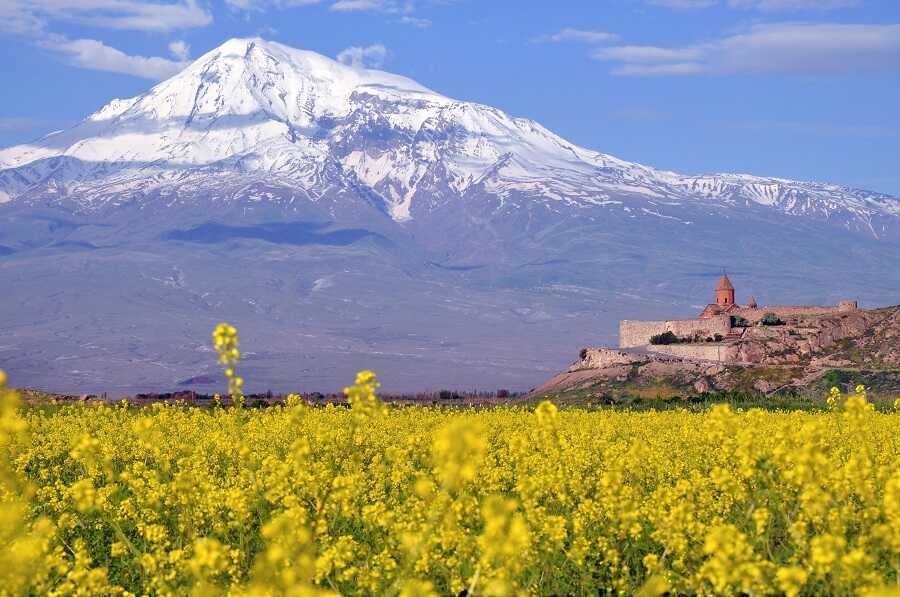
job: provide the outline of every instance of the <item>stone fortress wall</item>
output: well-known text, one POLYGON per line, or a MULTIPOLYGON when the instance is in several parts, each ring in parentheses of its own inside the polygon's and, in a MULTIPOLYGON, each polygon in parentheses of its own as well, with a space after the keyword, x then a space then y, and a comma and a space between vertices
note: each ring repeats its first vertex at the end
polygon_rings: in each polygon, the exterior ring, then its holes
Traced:
MULTIPOLYGON (((683 359, 704 360, 723 362, 749 362, 760 356, 745 346, 748 334, 757 339, 766 335, 793 334, 792 341, 803 335, 796 333, 809 324, 816 328, 812 321, 803 322, 807 318, 824 318, 847 315, 859 309, 856 300, 845 300, 833 306, 807 305, 792 305, 758 306, 755 300, 751 299, 748 305, 740 305, 734 301, 734 288, 724 271, 716 290, 716 302, 708 305, 697 319, 681 320, 621 320, 619 328, 619 352, 609 351, 595 354, 593 359, 609 364, 610 360, 626 360, 635 354, 655 353, 683 359), (666 345, 651 345, 651 337, 670 331, 680 339, 698 339, 702 342, 677 343, 666 345), (773 313, 787 325, 774 328, 770 333, 755 325, 768 313, 773 313), (732 328, 732 318, 742 317, 750 325, 732 328), (719 337, 710 343, 702 340, 719 337)), ((804 339, 807 353, 813 344, 822 345, 821 339, 816 335, 804 339)), ((798 345, 798 351, 802 353, 805 347, 798 345)), ((839 317, 842 322, 847 317, 839 317)))
POLYGON ((647 321, 633 320, 621 320, 619 327, 619 348, 628 348, 650 346, 650 337, 669 331, 679 337, 688 337, 699 336, 703 337, 719 335, 726 336, 731 330, 730 315, 718 315, 704 319, 647 321))
POLYGON ((854 311, 858 309, 857 301, 849 300, 845 300, 834 306, 772 306, 753 308, 741 308, 733 312, 733 315, 740 316, 752 323, 759 321, 766 313, 774 313, 780 318, 785 319, 793 317, 829 315, 854 311))
POLYGON ((710 343, 708 344, 683 344, 661 345, 650 345, 646 347, 648 352, 673 356, 685 359, 714 361, 715 362, 734 362, 736 359, 737 350, 731 345, 720 343, 710 343))

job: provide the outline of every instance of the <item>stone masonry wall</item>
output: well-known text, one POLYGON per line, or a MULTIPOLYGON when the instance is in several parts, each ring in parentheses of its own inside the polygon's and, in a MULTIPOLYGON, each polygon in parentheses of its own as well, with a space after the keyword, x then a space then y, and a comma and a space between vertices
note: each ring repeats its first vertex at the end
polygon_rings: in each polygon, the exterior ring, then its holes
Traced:
POLYGON ((752 323, 758 321, 767 313, 771 312, 782 318, 809 316, 834 315, 835 314, 852 312, 858 309, 856 301, 844 301, 834 306, 766 306, 753 309, 746 308, 738 310, 734 314, 743 317, 752 323))
POLYGON ((622 351, 600 347, 586 348, 582 351, 579 361, 569 370, 588 369, 600 369, 620 365, 628 365, 639 360, 639 357, 622 351))
POLYGON ((651 345, 647 347, 647 351, 659 354, 664 354, 686 359, 693 359, 713 361, 723 363, 730 363, 735 361, 737 356, 737 347, 733 344, 684 344, 662 345, 651 345))
POLYGON ((630 348, 649 345, 651 336, 670 331, 680 337, 690 337, 696 335, 704 336, 727 335, 730 331, 730 315, 720 315, 704 319, 647 321, 627 320, 620 321, 619 334, 619 348, 630 348))

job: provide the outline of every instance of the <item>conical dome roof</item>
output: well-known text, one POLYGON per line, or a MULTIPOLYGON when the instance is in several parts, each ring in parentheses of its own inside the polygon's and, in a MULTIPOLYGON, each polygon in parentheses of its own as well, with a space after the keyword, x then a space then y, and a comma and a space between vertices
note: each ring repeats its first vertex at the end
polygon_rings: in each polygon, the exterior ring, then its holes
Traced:
POLYGON ((718 283, 716 290, 735 290, 729 279, 727 273, 723 273, 723 274, 718 283))

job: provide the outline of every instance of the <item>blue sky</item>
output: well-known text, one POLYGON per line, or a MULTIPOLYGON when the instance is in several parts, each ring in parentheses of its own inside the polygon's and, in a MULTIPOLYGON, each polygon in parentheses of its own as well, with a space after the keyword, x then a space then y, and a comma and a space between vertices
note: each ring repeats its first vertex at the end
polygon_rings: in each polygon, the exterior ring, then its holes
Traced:
POLYGON ((575 143, 626 159, 687 173, 740 172, 840 183, 900 195, 900 2, 894 0, 453 0, 195 0, 1 0, 0 31, 4 89, 0 97, 0 146, 13 145, 74 123, 113 98, 137 95, 184 64, 232 37, 258 36, 406 75, 445 95, 492 105, 514 115, 532 118, 575 143))

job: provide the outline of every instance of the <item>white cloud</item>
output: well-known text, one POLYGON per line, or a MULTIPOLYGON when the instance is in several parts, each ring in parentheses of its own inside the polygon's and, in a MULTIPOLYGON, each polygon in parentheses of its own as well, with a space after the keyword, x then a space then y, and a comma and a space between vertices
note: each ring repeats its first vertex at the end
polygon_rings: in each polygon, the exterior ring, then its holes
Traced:
MULTIPOLYGON (((375 12, 393 15, 404 15, 395 22, 422 28, 430 27, 432 23, 429 19, 412 16, 421 0, 327 0, 331 11, 343 13, 364 12, 375 12)), ((244 11, 264 11, 270 9, 282 9, 300 6, 319 4, 326 0, 225 0, 226 4, 232 9, 244 11)), ((429 0, 434 4, 454 2, 456 0, 429 0)))
MULTIPOLYGON (((727 4, 732 8, 745 9, 753 9, 767 12, 808 10, 832 10, 857 4, 859 0, 727 0, 727 4)), ((706 8, 720 4, 720 0, 645 0, 647 4, 674 9, 695 9, 706 8)))
POLYGON ((17 34, 34 34, 39 33, 45 28, 45 21, 35 14, 24 9, 15 1, 4 1, 0 3, 0 31, 17 34))
POLYGON ((423 18, 419 18, 407 15, 403 15, 398 21, 399 23, 413 26, 422 29, 428 28, 432 25, 432 21, 428 19, 423 18))
POLYGON ((595 50, 592 55, 596 58, 602 60, 618 61, 630 64, 649 64, 673 62, 696 61, 702 57, 702 52, 696 48, 667 48, 648 46, 614 46, 616 47, 603 48, 595 50))
POLYGON ((186 66, 186 62, 175 61, 160 57, 150 57, 129 55, 100 41, 92 39, 69 39, 55 34, 39 41, 39 45, 60 54, 68 63, 82 68, 126 74, 152 80, 162 80, 175 74, 186 66))
POLYGON ((613 74, 639 76, 705 74, 721 75, 745 73, 776 73, 810 75, 837 75, 867 72, 900 72, 900 24, 870 25, 784 23, 756 25, 744 32, 687 47, 621 46, 597 49, 591 54, 595 59, 617 63, 612 70, 613 74))
POLYGON ((780 11, 803 10, 832 10, 857 4, 858 0, 728 0, 728 5, 734 8, 754 9, 771 12, 780 11))
POLYGON ((647 3, 653 5, 676 9, 688 9, 705 8, 717 4, 719 0, 647 0, 647 3))
POLYGON ((37 129, 46 127, 49 121, 42 119, 11 117, 0 117, 0 133, 24 133, 31 132, 37 129))
POLYGON ((383 10, 384 2, 377 0, 339 0, 331 5, 331 10, 342 12, 366 11, 375 10, 383 10))
POLYGON ((617 41, 619 37, 617 34, 599 31, 583 30, 572 28, 565 28, 554 34, 544 35, 533 38, 532 41, 539 43, 546 43, 575 42, 591 44, 608 43, 617 41))
POLYGON ((321 0, 225 0, 226 5, 235 10, 252 11, 263 11, 272 8, 281 9, 319 4, 321 0))
POLYGON ((332 11, 343 12, 374 11, 395 14, 408 14, 413 12, 415 7, 411 0, 404 1, 392 0, 336 0, 330 7, 332 11))
POLYGON ((0 28, 17 33, 38 33, 44 31, 51 20, 66 21, 93 27, 121 30, 154 31, 168 31, 206 26, 212 22, 212 15, 194 0, 180 0, 173 2, 150 2, 138 0, 3 0, 0 10, 0 28))
POLYGON ((190 46, 185 42, 180 40, 178 41, 174 41, 169 44, 169 49, 172 55, 178 60, 183 62, 188 60, 190 56, 190 46))
POLYGON ((195 0, 155 1, 129 0, 0 0, 0 30, 24 36, 33 44, 58 54, 68 63, 83 68, 128 74, 152 80, 160 80, 175 74, 187 64, 190 48, 184 41, 172 41, 168 49, 177 60, 154 56, 130 55, 97 39, 72 39, 49 30, 51 24, 58 21, 104 29, 162 32, 205 26, 212 22, 212 15, 195 0))
POLYGON ((343 63, 359 68, 367 67, 374 68, 378 68, 382 66, 387 56, 388 52, 385 46, 381 44, 375 44, 365 47, 359 47, 355 46, 346 48, 337 55, 337 60, 343 63))

